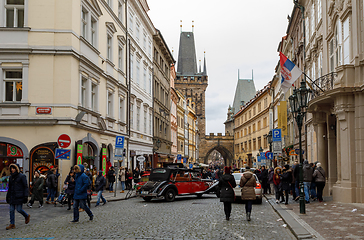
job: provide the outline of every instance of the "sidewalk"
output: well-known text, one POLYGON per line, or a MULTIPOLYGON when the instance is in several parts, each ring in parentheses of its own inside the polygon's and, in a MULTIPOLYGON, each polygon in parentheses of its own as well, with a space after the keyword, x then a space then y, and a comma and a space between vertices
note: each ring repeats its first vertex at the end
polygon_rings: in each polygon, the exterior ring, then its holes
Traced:
POLYGON ((306 204, 306 214, 300 214, 299 201, 295 202, 291 198, 288 205, 280 204, 276 204, 274 195, 266 195, 265 197, 269 203, 281 217, 298 239, 342 239, 346 238, 351 239, 364 239, 364 233, 363 229, 364 225, 364 204, 358 204, 340 203, 327 200, 321 203, 317 201, 312 201, 308 204, 306 204))
MULTIPOLYGON (((107 190, 104 190, 103 193, 103 197, 108 201, 115 201, 126 200, 126 195, 128 192, 128 190, 125 190, 124 193, 120 193, 121 189, 121 184, 118 184, 116 191, 116 197, 115 195, 114 197, 115 193, 111 193, 107 190)), ((6 193, 4 193, 0 195, 0 204, 6 204, 6 193)), ((91 203, 96 203, 97 201, 97 192, 93 192, 91 203)), ((136 197, 135 193, 137 192, 134 190, 131 197, 136 197)), ((114 187, 115 189, 115 186, 114 187)), ((30 198, 29 199, 30 201, 30 198)), ((45 199, 44 200, 45 202, 45 199)))

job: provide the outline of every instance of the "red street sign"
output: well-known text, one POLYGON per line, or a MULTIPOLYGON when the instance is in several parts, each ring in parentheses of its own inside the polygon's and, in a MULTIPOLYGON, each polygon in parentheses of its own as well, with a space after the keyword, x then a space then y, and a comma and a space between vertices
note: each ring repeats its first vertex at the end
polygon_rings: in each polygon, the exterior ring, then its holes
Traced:
POLYGON ((50 107, 36 107, 36 114, 51 114, 52 112, 52 108, 50 107))
POLYGON ((59 147, 64 148, 66 148, 70 146, 71 142, 71 138, 66 134, 61 134, 58 139, 57 142, 59 146, 59 147))
POLYGON ((266 159, 268 159, 268 158, 267 154, 271 152, 269 151, 268 150, 265 154, 266 159))

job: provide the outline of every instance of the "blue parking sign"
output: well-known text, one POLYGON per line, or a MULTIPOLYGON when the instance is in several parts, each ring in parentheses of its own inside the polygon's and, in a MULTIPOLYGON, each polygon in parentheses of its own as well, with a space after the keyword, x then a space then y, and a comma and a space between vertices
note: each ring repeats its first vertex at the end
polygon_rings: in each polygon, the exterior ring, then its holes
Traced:
POLYGON ((272 132, 272 137, 273 141, 281 141, 281 129, 273 129, 272 132))
POLYGON ((115 147, 116 148, 124 148, 124 141, 125 137, 123 136, 116 136, 115 147))

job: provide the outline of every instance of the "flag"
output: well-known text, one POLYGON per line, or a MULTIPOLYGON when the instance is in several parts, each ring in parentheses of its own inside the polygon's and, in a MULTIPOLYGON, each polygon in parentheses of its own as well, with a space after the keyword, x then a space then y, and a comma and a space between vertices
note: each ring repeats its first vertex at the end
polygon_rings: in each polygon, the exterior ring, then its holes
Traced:
POLYGON ((281 76, 282 76, 281 83, 281 88, 284 94, 287 91, 297 79, 301 76, 303 72, 294 64, 282 53, 280 51, 280 56, 281 76))

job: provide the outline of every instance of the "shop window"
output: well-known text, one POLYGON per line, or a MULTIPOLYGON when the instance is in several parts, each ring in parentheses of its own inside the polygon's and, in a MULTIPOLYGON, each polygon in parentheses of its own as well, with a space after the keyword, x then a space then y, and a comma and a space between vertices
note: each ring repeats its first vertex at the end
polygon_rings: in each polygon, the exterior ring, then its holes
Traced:
POLYGON ((90 168, 90 169, 94 167, 94 162, 96 157, 93 146, 89 143, 87 142, 83 144, 82 161, 82 162, 85 167, 86 168, 90 168))
POLYGON ((22 99, 22 79, 23 75, 22 74, 22 70, 7 70, 4 72, 5 92, 5 101, 13 101, 11 102, 17 101, 21 101, 22 99))
POLYGON ((6 21, 6 27, 17 27, 19 28, 24 27, 24 0, 5 0, 6 21))

